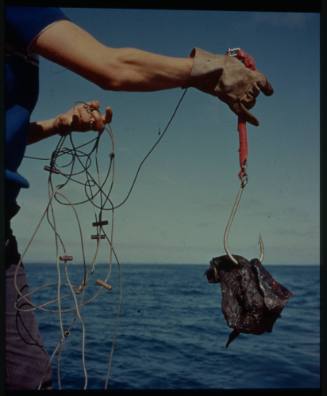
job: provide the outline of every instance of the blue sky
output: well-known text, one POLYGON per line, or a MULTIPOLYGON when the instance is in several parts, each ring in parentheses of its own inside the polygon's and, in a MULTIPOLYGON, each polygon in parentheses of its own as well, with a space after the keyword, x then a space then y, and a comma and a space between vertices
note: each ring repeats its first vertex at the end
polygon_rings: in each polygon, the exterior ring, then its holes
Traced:
MULTIPOLYGON (((320 125, 319 14, 191 11, 95 9, 64 9, 68 17, 94 35, 100 41, 112 47, 133 47, 173 56, 187 56, 194 46, 218 53, 224 53, 228 47, 242 47, 256 58, 257 67, 267 75, 275 90, 272 97, 260 96, 253 111, 262 123, 258 128, 249 126, 249 182, 244 193, 239 211, 231 230, 230 247, 233 252, 251 258, 258 255, 257 239, 260 231, 265 243, 267 264, 319 264, 319 145, 320 125)), ((190 88, 166 136, 145 164, 132 195, 125 205, 116 211, 114 244, 121 262, 143 262, 208 263, 211 258, 223 254, 223 233, 238 187, 238 137, 236 131, 236 117, 225 104, 201 92, 190 88)), ((115 134, 117 176, 112 198, 116 204, 125 196, 138 165, 165 125, 181 94, 181 89, 148 93, 105 92, 95 85, 53 63, 42 59, 40 69, 40 95, 32 119, 47 119, 71 107, 76 101, 98 99, 103 107, 110 105, 113 110, 112 128, 115 134)), ((22 208, 13 225, 22 250, 26 244, 47 202, 47 173, 42 170, 44 163, 25 159, 19 171, 30 181, 31 188, 20 192, 19 203, 22 208)), ((43 224, 24 261, 54 261, 53 236, 49 227, 43 224)), ((65 231, 65 239, 75 257, 80 255, 76 223, 70 212, 58 208, 58 222, 65 231)), ((26 155, 50 156, 59 138, 55 137, 28 147, 26 155)), ((79 212, 87 241, 92 231, 93 211, 86 207, 79 212)), ((87 242, 88 258, 94 253, 94 240, 87 242)), ((105 165, 107 152, 103 146, 102 160, 105 165)), ((104 249, 100 255, 100 261, 107 257, 104 249)))

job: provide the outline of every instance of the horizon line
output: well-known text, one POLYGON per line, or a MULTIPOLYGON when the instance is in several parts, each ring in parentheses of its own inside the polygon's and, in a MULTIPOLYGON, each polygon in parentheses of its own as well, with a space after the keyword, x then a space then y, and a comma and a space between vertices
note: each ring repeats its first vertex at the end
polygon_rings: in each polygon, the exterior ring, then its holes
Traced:
MULTIPOLYGON (((200 266, 209 265, 209 263, 201 263, 167 262, 153 262, 149 261, 145 262, 135 262, 130 261, 126 262, 121 262, 118 264, 123 265, 198 265, 200 266)), ((320 266, 320 263, 268 263, 264 265, 273 266, 320 266)), ((54 262, 46 261, 32 261, 28 260, 30 261, 26 261, 22 264, 33 264, 54 265, 57 264, 53 261, 54 262)), ((69 265, 83 265, 83 263, 81 262, 74 262, 69 265)), ((108 265, 108 263, 104 262, 100 262, 95 265, 108 265)), ((117 264, 117 262, 113 262, 112 264, 117 264)))

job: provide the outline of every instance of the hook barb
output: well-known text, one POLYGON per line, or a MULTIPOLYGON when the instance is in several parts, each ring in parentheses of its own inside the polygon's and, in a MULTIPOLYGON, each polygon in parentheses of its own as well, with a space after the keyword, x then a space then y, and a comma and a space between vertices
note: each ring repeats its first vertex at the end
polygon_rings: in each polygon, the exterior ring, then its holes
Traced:
POLYGON ((260 252, 259 261, 262 263, 264 259, 264 243, 260 232, 259 234, 259 241, 258 241, 260 252))

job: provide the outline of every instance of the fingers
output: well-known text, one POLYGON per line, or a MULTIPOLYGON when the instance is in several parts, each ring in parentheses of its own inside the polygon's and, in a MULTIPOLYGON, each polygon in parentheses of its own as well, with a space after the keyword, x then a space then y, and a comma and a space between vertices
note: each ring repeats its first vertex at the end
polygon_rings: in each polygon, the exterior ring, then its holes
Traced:
POLYGON ((107 124, 111 122, 113 113, 112 114, 112 110, 109 106, 108 108, 107 106, 105 115, 104 120, 104 122, 107 124))
POLYGON ((93 123, 91 129, 99 132, 103 131, 104 127, 103 117, 99 111, 95 110, 91 110, 91 115, 93 123))
POLYGON ((91 110, 91 113, 94 119, 94 124, 92 129, 101 132, 104 130, 106 124, 110 123, 112 119, 112 111, 110 107, 107 107, 104 114, 102 114, 97 110, 95 109, 91 110))
POLYGON ((103 115, 102 116, 99 110, 100 108, 100 104, 98 100, 92 100, 94 101, 87 102, 87 104, 93 115, 95 115, 95 117, 98 121, 99 117, 99 115, 101 116, 103 124, 107 124, 111 122, 112 118, 112 110, 110 107, 106 107, 105 114, 103 115))
POLYGON ((262 73, 258 72, 256 72, 258 76, 257 83, 257 85, 263 93, 267 96, 268 96, 272 95, 274 91, 271 85, 267 79, 262 73))
POLYGON ((260 88, 258 84, 256 83, 254 83, 249 92, 255 99, 260 93, 260 88))
POLYGON ((231 105, 230 106, 231 110, 236 113, 239 117, 246 121, 255 126, 259 126, 259 122, 256 117, 253 116, 247 109, 242 102, 236 102, 231 105))
POLYGON ((240 101, 244 106, 247 109, 251 109, 256 103, 256 99, 255 95, 251 92, 248 92, 247 94, 243 96, 243 97, 240 101))
POLYGON ((73 130, 83 132, 92 129, 94 125, 94 121, 93 117, 90 112, 89 107, 84 104, 80 104, 76 106, 75 106, 73 110, 72 121, 72 126, 73 130))
POLYGON ((259 122, 257 118, 249 112, 245 106, 241 103, 240 106, 241 111, 240 112, 239 116, 245 120, 246 121, 255 126, 259 126, 259 122))
POLYGON ((112 111, 110 107, 107 107, 104 114, 101 114, 99 101, 94 100, 87 102, 78 104, 66 112, 61 114, 54 118, 53 125, 54 133, 58 133, 63 136, 75 131, 84 132, 93 130, 101 133, 104 129, 106 124, 110 123, 112 119, 112 111))
POLYGON ((90 101, 86 103, 90 109, 91 110, 99 110, 100 106, 100 102, 97 100, 92 100, 94 101, 90 101))
POLYGON ((72 126, 73 130, 78 131, 88 131, 92 130, 102 132, 107 124, 111 122, 112 116, 112 111, 110 107, 107 107, 104 115, 99 111, 100 107, 99 101, 95 100, 84 103, 79 104, 74 107, 72 119, 72 126))
POLYGON ((273 94, 273 89, 271 85, 263 74, 255 71, 257 75, 257 81, 253 83, 244 96, 239 100, 230 105, 230 107, 236 114, 247 122, 248 122, 255 126, 259 126, 259 122, 257 118, 252 115, 248 110, 255 106, 256 102, 256 97, 260 94, 261 90, 265 95, 269 96, 273 94))

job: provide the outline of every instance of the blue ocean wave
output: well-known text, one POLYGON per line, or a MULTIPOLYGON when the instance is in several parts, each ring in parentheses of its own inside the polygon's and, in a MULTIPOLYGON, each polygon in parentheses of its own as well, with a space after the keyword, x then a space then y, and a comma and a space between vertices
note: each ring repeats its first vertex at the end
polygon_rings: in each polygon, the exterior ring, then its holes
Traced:
MULTIPOLYGON (((114 347, 110 387, 114 389, 229 389, 252 388, 318 388, 320 384, 320 293, 319 266, 267 266, 273 276, 294 293, 272 331, 259 336, 242 334, 226 349, 225 344, 231 330, 227 325, 221 311, 219 284, 208 284, 203 274, 206 268, 202 265, 130 265, 121 267, 123 302, 120 321, 117 317, 119 291, 118 284, 118 272, 114 270, 110 282, 113 286, 113 293, 103 293, 92 303, 82 309, 86 330, 86 360, 89 377, 89 389, 103 389, 113 338, 117 331, 114 347)), ((81 324, 76 321, 62 351, 61 360, 62 383, 64 389, 82 389, 84 381, 81 360, 81 324)), ((37 312, 41 331, 50 354, 59 340, 58 315, 37 312)), ((31 264, 27 269, 31 288, 42 285, 41 268, 31 264)), ((32 297, 35 303, 54 297, 56 291, 47 289, 32 297)), ((46 278, 56 281, 56 268, 49 265, 46 269, 46 278)), ((65 325, 71 322, 71 314, 64 314, 65 325)), ((54 380, 56 384, 56 358, 53 363, 54 380)), ((106 269, 99 267, 100 275, 105 273, 106 269)))

